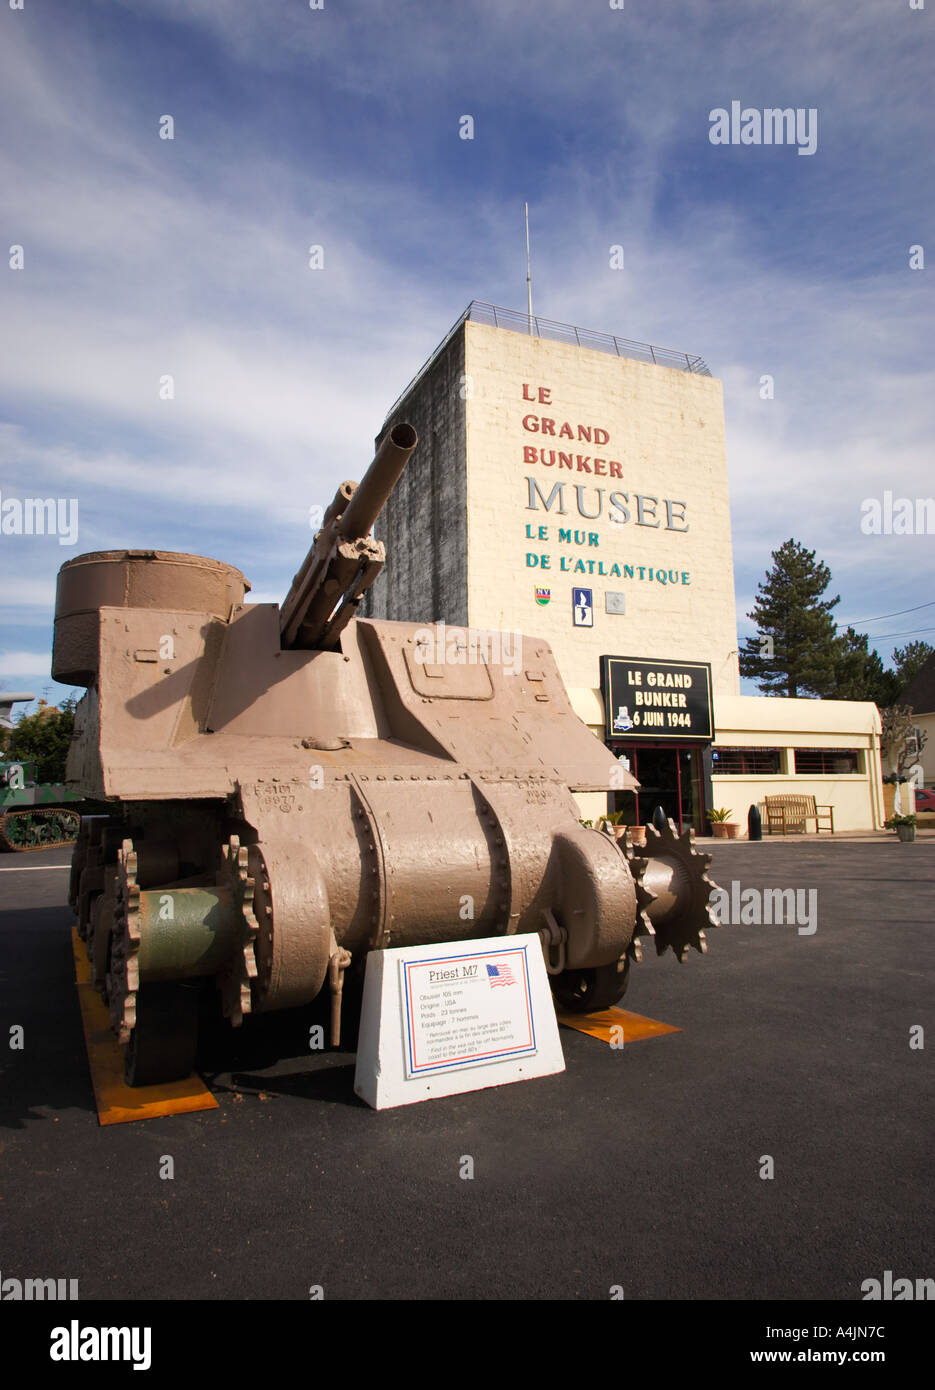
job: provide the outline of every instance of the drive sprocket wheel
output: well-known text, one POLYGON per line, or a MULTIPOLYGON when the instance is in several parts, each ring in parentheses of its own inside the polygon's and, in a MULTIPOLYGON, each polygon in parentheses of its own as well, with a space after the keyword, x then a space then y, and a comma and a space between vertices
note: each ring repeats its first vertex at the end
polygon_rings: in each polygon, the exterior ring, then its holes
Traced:
POLYGON ((138 858, 132 839, 123 840, 117 859, 117 886, 109 970, 107 977, 107 990, 112 1028, 120 1043, 127 1043, 136 1024, 136 1007, 139 982, 140 915, 139 911, 138 858))
MULTIPOLYGON (((621 845, 637 887, 638 920, 634 935, 654 935, 658 956, 670 948, 681 963, 686 961, 690 948, 704 954, 707 949, 705 928, 720 925, 709 902, 710 892, 718 887, 707 875, 712 855, 695 850, 693 831, 688 829, 680 835, 672 819, 667 819, 664 829, 646 826, 646 847, 638 856, 627 834, 621 845)), ((633 958, 640 959, 638 942, 633 958)))
POLYGON ((627 860, 636 889, 637 907, 637 917, 627 955, 630 960, 641 963, 643 958, 640 936, 654 936, 655 930, 649 915, 649 908, 656 895, 643 881, 643 876, 648 860, 638 853, 631 838, 629 827, 626 827, 622 839, 616 842, 627 860))
POLYGON ((227 844, 222 847, 222 866, 218 874, 219 885, 230 888, 235 906, 235 940, 232 947, 230 964, 219 979, 223 1011, 234 1026, 240 1026, 244 1015, 252 1011, 251 981, 257 978, 256 947, 259 925, 254 909, 257 872, 265 875, 265 868, 258 850, 241 844, 238 835, 231 835, 227 844))

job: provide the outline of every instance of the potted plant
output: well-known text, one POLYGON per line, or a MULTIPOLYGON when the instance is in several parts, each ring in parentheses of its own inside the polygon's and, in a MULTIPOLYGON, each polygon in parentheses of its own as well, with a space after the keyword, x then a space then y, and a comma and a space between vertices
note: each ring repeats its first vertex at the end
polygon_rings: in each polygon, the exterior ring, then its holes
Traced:
POLYGON ((708 818, 711 823, 713 836, 717 838, 737 838, 740 828, 739 823, 731 822, 729 819, 732 814, 732 808, 713 808, 708 813, 708 818))
POLYGON ((904 842, 914 841, 916 837, 916 815, 894 815, 885 822, 885 828, 896 830, 900 840, 904 842))
MULTIPOLYGON (((624 813, 620 811, 616 811, 605 814, 602 818, 602 829, 607 833, 612 834, 615 839, 622 839, 627 828, 624 822, 624 813)), ((631 831, 637 827, 630 827, 631 831)))

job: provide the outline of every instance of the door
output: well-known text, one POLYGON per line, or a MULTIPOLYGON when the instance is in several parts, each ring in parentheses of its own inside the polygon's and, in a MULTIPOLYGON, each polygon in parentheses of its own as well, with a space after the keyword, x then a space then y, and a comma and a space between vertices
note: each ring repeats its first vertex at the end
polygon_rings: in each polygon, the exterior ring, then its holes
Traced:
POLYGON ((652 824, 652 816, 657 806, 661 806, 667 818, 673 820, 680 834, 690 826, 697 833, 704 833, 704 804, 701 748, 645 745, 617 745, 611 747, 618 756, 622 753, 629 759, 630 769, 640 784, 640 791, 616 793, 614 809, 623 812, 626 824, 652 824))

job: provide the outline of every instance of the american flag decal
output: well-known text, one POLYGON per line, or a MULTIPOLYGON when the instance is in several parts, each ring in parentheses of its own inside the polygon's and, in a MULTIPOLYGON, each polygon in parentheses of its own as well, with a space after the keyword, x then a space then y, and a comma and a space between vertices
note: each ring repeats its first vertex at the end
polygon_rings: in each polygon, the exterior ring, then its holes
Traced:
POLYGON ((488 978, 491 988, 501 985, 511 985, 516 983, 515 979, 509 966, 505 965, 496 966, 487 964, 486 968, 488 974, 488 978))

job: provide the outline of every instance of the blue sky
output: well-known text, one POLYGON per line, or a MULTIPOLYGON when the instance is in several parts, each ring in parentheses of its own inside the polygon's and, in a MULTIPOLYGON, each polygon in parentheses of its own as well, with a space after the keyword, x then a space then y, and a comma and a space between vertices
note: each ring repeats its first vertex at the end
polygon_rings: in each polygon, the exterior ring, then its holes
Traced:
POLYGON ((910 270, 909 246, 932 251, 932 12, 901 0, 627 0, 621 11, 603 0, 464 0, 460 3, 262 0, 24 0, 22 12, 0 7, 0 245, 5 253, 0 288, 0 493, 79 498, 80 541, 69 550, 52 537, 0 536, 0 687, 68 692, 49 681, 54 574, 71 554, 122 546, 196 551, 234 562, 252 579, 255 599, 281 598, 309 542, 308 506, 327 502, 342 477, 360 477, 389 404, 472 298, 522 309, 525 300, 522 202, 530 201, 536 310, 546 317, 702 355, 724 384, 739 632, 773 548, 792 535, 831 566, 840 619, 872 619, 929 602, 921 611, 861 624, 883 656, 917 635, 935 643, 933 536, 864 536, 860 503, 889 489, 898 496, 931 497, 935 366, 931 267, 910 270), (783 146, 712 146, 708 113, 737 99, 745 106, 817 108, 818 150, 810 157, 783 146), (6 247, 24 246, 25 269, 6 270, 6 247), (308 271, 308 245, 324 246, 325 270, 308 271), (625 246, 625 271, 608 269, 610 245, 625 246), (174 375, 175 400, 159 400, 159 377, 174 375), (458 139, 459 117, 474 116, 475 140, 458 139), (157 138, 161 115, 173 115, 175 140, 157 138), (774 376, 774 400, 759 398, 762 375, 774 376))

